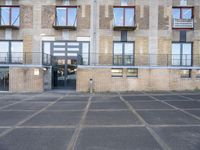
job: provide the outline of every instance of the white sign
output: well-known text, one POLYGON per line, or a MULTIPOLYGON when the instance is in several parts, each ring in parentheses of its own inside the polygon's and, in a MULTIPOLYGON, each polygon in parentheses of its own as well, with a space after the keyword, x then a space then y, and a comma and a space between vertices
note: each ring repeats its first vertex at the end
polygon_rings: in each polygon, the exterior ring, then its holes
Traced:
POLYGON ((39 76, 39 69, 34 69, 34 74, 35 76, 39 76))

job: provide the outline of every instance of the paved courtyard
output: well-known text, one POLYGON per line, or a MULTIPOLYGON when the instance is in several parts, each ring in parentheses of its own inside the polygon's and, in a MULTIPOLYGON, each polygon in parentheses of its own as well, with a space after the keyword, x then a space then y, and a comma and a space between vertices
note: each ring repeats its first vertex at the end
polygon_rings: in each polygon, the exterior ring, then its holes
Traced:
POLYGON ((200 93, 196 92, 145 92, 92 94, 94 95, 57 92, 47 92, 40 94, 0 94, 0 150, 200 150, 200 93))

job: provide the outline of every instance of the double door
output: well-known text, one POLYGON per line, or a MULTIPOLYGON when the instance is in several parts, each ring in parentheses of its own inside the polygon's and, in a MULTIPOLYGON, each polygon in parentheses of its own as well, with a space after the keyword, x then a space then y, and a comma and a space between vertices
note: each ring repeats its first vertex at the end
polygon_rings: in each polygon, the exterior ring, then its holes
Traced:
POLYGON ((53 67, 53 84, 54 88, 59 89, 71 89, 75 90, 76 88, 76 79, 77 63, 77 59, 75 58, 71 58, 69 59, 59 59, 57 60, 58 64, 53 67))

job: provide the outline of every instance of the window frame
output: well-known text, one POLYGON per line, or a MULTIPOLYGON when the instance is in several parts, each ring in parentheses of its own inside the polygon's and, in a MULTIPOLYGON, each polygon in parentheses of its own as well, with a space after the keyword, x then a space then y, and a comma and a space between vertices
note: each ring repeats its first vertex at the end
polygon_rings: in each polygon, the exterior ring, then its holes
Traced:
POLYGON ((124 28, 135 28, 136 26, 136 6, 113 6, 113 17, 114 15, 114 9, 117 8, 122 8, 123 10, 123 25, 122 26, 118 26, 115 24, 115 20, 113 18, 113 24, 114 28, 121 28, 119 27, 124 28), (127 26, 126 23, 126 9, 130 9, 130 8, 134 10, 133 21, 133 25, 131 26, 127 26))
POLYGON ((16 28, 16 29, 20 28, 21 18, 20 19, 21 15, 20 16, 21 12, 21 9, 19 5, 0 5, 0 27, 4 27, 7 28, 5 27, 16 28), (2 7, 9 8, 9 24, 7 25, 2 25, 1 22, 1 9, 2 7), (12 8, 18 8, 19 10, 19 25, 15 26, 17 25, 12 24, 12 8))
POLYGON ((123 78, 124 70, 123 68, 111 68, 111 77, 114 78, 123 78), (121 72, 122 70, 121 75, 113 75, 112 69, 113 70, 121 70, 121 72))
POLYGON ((79 6, 72 5, 74 6, 70 5, 66 5, 68 6, 55 6, 55 20, 54 27, 61 28, 69 28, 67 27, 72 28, 76 28, 77 26, 77 22, 78 8, 79 6), (58 19, 57 12, 57 8, 65 8, 66 10, 65 9, 66 13, 66 21, 65 19, 66 23, 65 25, 59 25, 57 22, 57 17, 58 19), (76 21, 75 25, 71 26, 68 24, 68 20, 69 16, 68 9, 71 8, 76 8, 76 14, 75 23, 76 21))
POLYGON ((192 15, 190 19, 194 19, 194 7, 188 6, 173 6, 172 9, 172 17, 174 20, 173 15, 173 9, 180 9, 180 17, 179 15, 180 18, 178 19, 185 19, 181 17, 184 17, 182 16, 183 12, 183 9, 191 9, 192 11, 192 15))
MULTIPOLYGON (((12 43, 15 42, 22 42, 22 45, 23 43, 24 45, 23 40, 0 40, 0 42, 7 42, 8 44, 8 52, 5 52, 9 54, 7 56, 8 58, 7 59, 9 60, 4 63, 15 64, 22 64, 20 62, 18 63, 12 61, 12 57, 13 59, 12 54, 13 53, 11 47, 12 47, 12 43)), ((23 52, 22 53, 24 58, 24 46, 23 48, 23 52)), ((15 51, 14 53, 16 53, 15 51)))
POLYGON ((126 73, 127 78, 138 78, 139 74, 139 69, 137 68, 127 68, 127 75, 126 73), (128 70, 136 70, 137 71, 137 75, 136 76, 132 75, 128 75, 128 70))
POLYGON ((193 42, 172 42, 172 46, 174 44, 180 44, 180 65, 173 65, 172 60, 173 62, 173 53, 171 48, 171 62, 172 66, 193 66, 193 42), (191 44, 191 65, 183 65, 183 54, 184 56, 183 51, 183 44, 191 44))
POLYGON ((112 54, 113 52, 112 59, 112 63, 114 66, 118 66, 116 65, 121 66, 134 66, 135 62, 135 41, 125 41, 127 42, 123 41, 113 41, 113 49, 112 54), (125 64, 125 56, 124 58, 125 54, 125 45, 127 43, 131 43, 133 45, 133 49, 132 58, 133 56, 131 64, 125 64), (122 59, 122 64, 119 65, 114 63, 115 61, 115 57, 114 59, 115 53, 114 45, 117 43, 121 43, 122 45, 122 55, 121 53, 122 59))
POLYGON ((191 79, 192 77, 192 69, 181 69, 180 72, 180 78, 183 79, 191 79), (189 71, 189 75, 188 73, 189 76, 184 76, 182 73, 181 75, 182 71, 189 71))

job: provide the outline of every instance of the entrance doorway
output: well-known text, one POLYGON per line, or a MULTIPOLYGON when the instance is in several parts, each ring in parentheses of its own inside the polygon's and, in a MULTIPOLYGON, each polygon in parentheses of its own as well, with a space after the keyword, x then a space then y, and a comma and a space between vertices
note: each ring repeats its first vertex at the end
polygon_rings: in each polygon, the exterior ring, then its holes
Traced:
POLYGON ((53 67, 53 87, 57 89, 61 89, 65 88, 66 89, 70 89, 75 90, 76 88, 76 79, 77 63, 77 59, 73 58, 75 59, 57 60, 58 64, 53 67))
POLYGON ((9 68, 0 68, 0 91, 8 91, 9 89, 9 68))
POLYGON ((76 88, 76 77, 77 65, 88 65, 90 60, 89 59, 89 53, 90 43, 86 41, 43 41, 43 47, 42 45, 43 51, 43 53, 52 55, 52 64, 53 62, 52 71, 52 82, 53 88, 58 89, 68 89, 75 90, 76 88))

